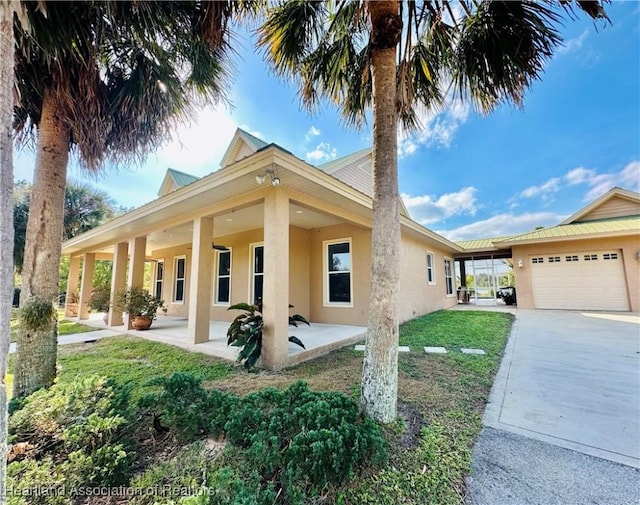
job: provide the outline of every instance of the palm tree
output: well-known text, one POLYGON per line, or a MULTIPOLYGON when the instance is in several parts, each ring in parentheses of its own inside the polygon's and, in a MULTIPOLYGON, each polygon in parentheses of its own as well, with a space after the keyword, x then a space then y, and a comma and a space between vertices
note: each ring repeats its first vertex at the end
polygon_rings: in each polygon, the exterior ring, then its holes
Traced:
MULTIPOLYGON (((258 30, 258 43, 276 72, 298 82, 303 103, 312 109, 323 96, 336 104, 347 122, 361 127, 368 111, 372 108, 373 134, 373 210, 371 287, 367 341, 363 368, 361 401, 363 411, 378 421, 388 423, 396 418, 397 386, 397 364, 400 242, 399 197, 397 174, 397 129, 399 125, 410 130, 420 128, 419 109, 442 107, 448 93, 469 101, 486 114, 501 102, 511 102, 520 107, 525 90, 542 74, 544 63, 562 40, 556 28, 564 12, 573 15, 572 5, 568 0, 535 2, 472 0, 378 1, 338 0, 332 3, 308 3, 303 0, 279 2, 269 9, 265 22, 258 30)), ((576 3, 593 18, 607 18, 600 1, 582 0, 576 3)))
MULTIPOLYGON (((186 119, 196 106, 223 99, 228 76, 229 20, 248 6, 244 3, 191 1, 179 2, 85 2, 60 2, 24 3, 31 31, 27 33, 19 22, 15 24, 16 62, 15 75, 19 99, 15 107, 14 126, 20 140, 36 139, 36 164, 25 247, 21 307, 42 302, 53 303, 58 293, 58 268, 60 260, 67 167, 70 152, 75 154, 83 167, 91 171, 99 170, 108 163, 139 161, 169 138, 176 122, 186 119)), ((36 329, 21 328, 18 336, 13 393, 18 397, 52 384, 55 374, 57 329, 55 321, 49 318, 36 329)))

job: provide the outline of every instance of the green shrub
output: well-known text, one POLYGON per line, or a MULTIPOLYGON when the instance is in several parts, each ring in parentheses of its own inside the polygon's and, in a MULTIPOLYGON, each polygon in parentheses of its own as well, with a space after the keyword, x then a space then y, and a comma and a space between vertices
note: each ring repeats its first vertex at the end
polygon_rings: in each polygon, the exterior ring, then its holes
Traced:
POLYGON ((125 432, 127 409, 127 390, 117 388, 107 379, 94 376, 56 384, 50 388, 40 390, 27 397, 9 419, 9 432, 11 443, 25 442, 35 449, 29 456, 33 460, 10 464, 12 474, 16 476, 16 487, 24 487, 39 474, 50 475, 66 486, 115 485, 125 482, 131 458, 127 452, 125 432), (55 472, 50 472, 49 466, 55 467, 55 472))
POLYGON ((175 428, 179 437, 184 440, 190 440, 210 432, 218 436, 222 431, 227 418, 228 411, 238 400, 237 396, 217 391, 208 392, 201 386, 201 379, 187 373, 175 373, 169 377, 161 377, 149 382, 149 385, 163 387, 159 392, 149 394, 142 398, 139 403, 141 407, 151 408, 164 426, 175 428))

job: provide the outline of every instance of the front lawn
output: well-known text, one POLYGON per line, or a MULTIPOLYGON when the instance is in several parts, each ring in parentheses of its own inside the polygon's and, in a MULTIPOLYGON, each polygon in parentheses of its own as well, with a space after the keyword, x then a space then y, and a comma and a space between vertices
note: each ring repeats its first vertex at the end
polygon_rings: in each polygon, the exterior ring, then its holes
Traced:
MULTIPOLYGON (((89 326, 64 319, 64 315, 63 311, 58 311, 58 335, 67 335, 95 331, 99 329, 99 328, 89 326)), ((11 331, 10 334, 10 341, 15 343, 18 330, 18 309, 12 308, 10 326, 11 331)))
MULTIPOLYGON (((127 472, 119 480, 137 488, 152 489, 162 485, 206 486, 217 491, 207 496, 179 499, 174 496, 157 495, 137 498, 133 503, 182 504, 228 503, 325 504, 456 504, 465 502, 464 478, 469 469, 472 445, 481 427, 481 418, 512 322, 511 314, 479 311, 441 311, 413 320, 400 327, 400 345, 408 345, 412 352, 399 355, 399 421, 381 430, 387 446, 386 462, 378 466, 367 460, 363 444, 358 451, 345 447, 345 440, 369 441, 372 455, 380 456, 376 435, 363 424, 352 424, 359 432, 342 423, 323 431, 327 437, 310 442, 302 432, 297 436, 288 432, 301 416, 321 422, 331 421, 332 412, 347 412, 359 398, 362 354, 349 347, 278 373, 263 371, 248 374, 242 367, 211 357, 131 337, 108 338, 94 343, 59 348, 60 385, 70 384, 75 392, 77 378, 97 374, 113 378, 116 386, 128 383, 134 400, 144 398, 137 414, 127 414, 137 423, 127 472), (356 453, 361 457, 344 471, 347 481, 316 481, 356 453), (348 398, 313 396, 295 382, 305 380, 310 390, 341 392, 348 398), (162 393, 156 380, 177 371, 194 375, 177 376, 166 384, 162 393), (450 352, 444 355, 423 353, 423 346, 443 346, 450 352), (482 348, 487 355, 462 355, 460 347, 482 348), (270 386, 285 393, 266 393, 241 399, 270 386), (295 489, 278 491, 283 482, 295 482, 295 489), (145 415, 149 405, 155 405, 156 417, 145 415), (323 411, 325 401, 342 407, 323 411), (312 398, 304 407, 294 406, 302 398, 312 398), (301 460, 307 452, 295 447, 305 447, 311 459, 301 460), (221 429, 227 438, 214 439, 221 429), (281 450, 268 449, 274 442, 281 450), (255 435, 240 434, 240 428, 255 435), (148 393, 156 393, 149 401, 148 393)), ((47 474, 47 469, 32 462, 33 467, 15 467, 13 474, 25 480, 47 474)), ((63 469, 64 462, 48 460, 63 469)))

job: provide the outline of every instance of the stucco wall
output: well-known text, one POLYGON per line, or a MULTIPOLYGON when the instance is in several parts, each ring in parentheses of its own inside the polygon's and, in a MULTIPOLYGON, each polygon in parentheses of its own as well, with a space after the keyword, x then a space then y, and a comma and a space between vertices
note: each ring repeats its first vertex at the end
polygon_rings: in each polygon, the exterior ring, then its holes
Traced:
POLYGON ((638 236, 630 236, 630 237, 602 239, 567 241, 543 244, 520 245, 512 247, 514 264, 517 265, 519 260, 523 260, 524 268, 514 267, 515 281, 519 308, 527 309, 534 308, 534 303, 529 263, 528 259, 530 255, 550 255, 556 253, 566 253, 574 251, 595 251, 622 250, 622 256, 631 310, 635 312, 640 311, 640 262, 635 258, 640 246, 638 236))
POLYGON ((457 304, 454 278, 454 294, 446 297, 446 291, 444 275, 444 260, 445 256, 452 260, 452 270, 455 277, 453 255, 445 253, 427 242, 422 242, 410 237, 403 236, 401 252, 401 273, 400 286, 401 298, 399 318, 401 322, 438 310, 448 308, 457 304), (435 284, 429 285, 427 278, 426 255, 427 251, 434 253, 434 262, 435 284))

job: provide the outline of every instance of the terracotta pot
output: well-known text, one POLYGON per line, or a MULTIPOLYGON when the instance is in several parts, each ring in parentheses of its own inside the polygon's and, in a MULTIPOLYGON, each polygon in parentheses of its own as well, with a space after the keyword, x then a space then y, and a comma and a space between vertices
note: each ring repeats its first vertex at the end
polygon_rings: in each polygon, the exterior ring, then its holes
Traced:
POLYGON ((153 320, 150 318, 143 316, 134 316, 132 323, 133 328, 137 330, 148 330, 151 325, 153 320))

